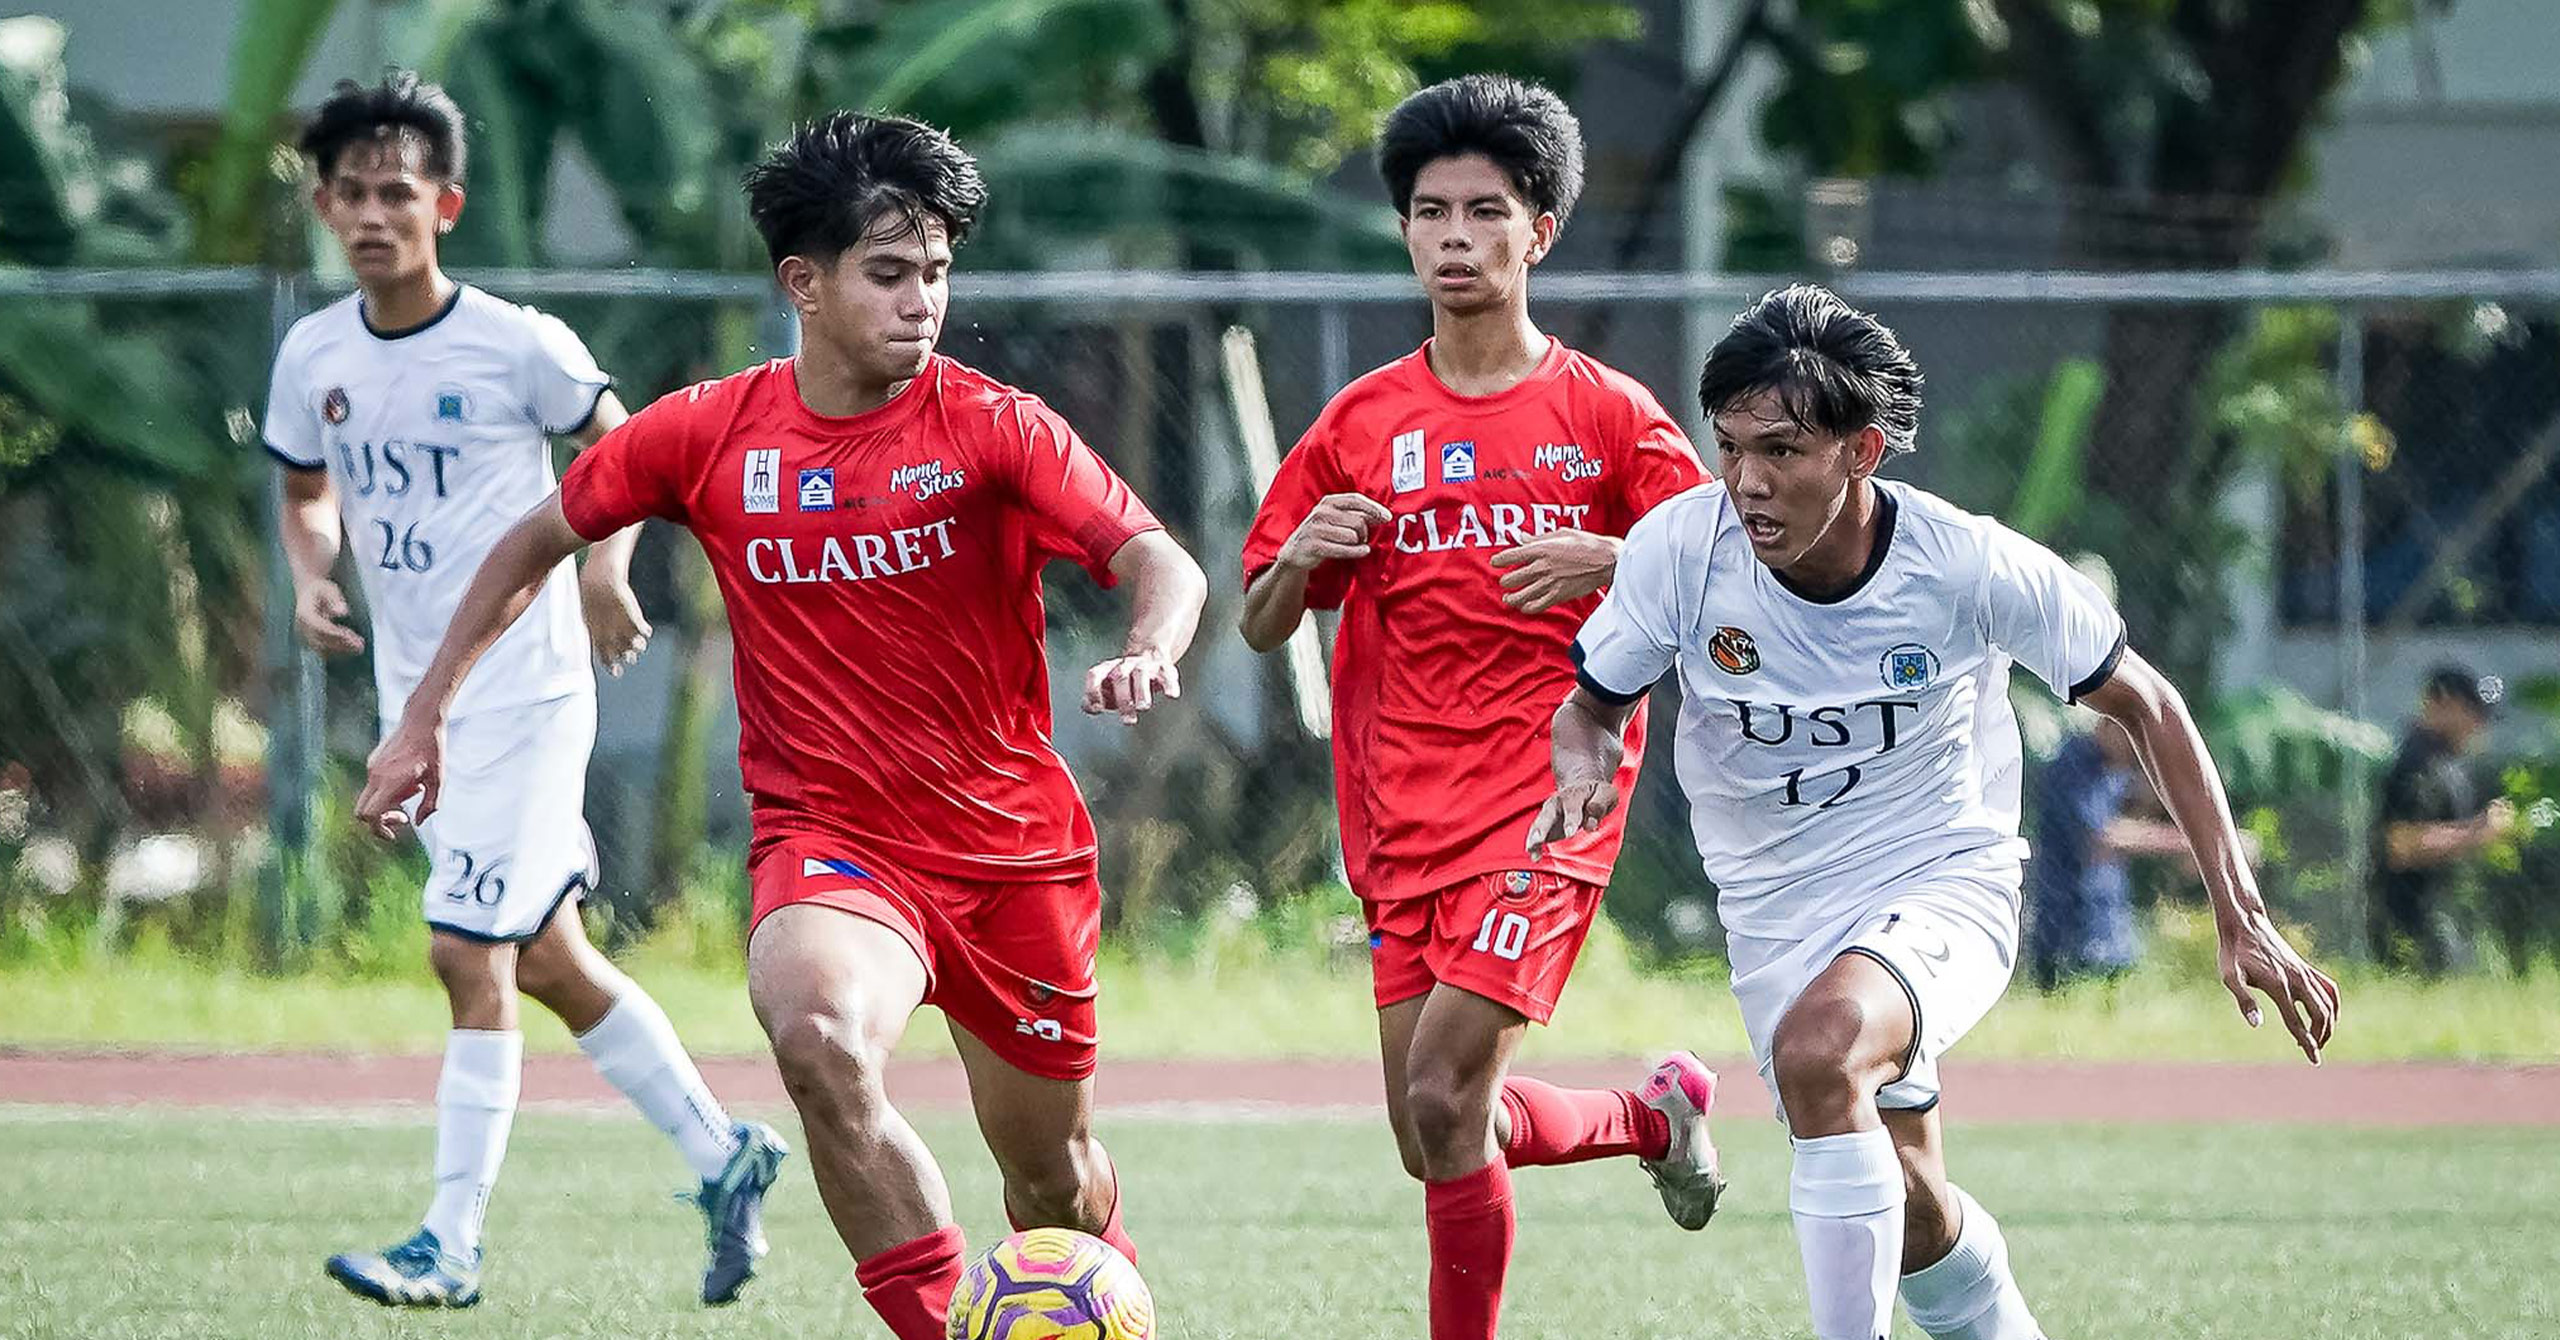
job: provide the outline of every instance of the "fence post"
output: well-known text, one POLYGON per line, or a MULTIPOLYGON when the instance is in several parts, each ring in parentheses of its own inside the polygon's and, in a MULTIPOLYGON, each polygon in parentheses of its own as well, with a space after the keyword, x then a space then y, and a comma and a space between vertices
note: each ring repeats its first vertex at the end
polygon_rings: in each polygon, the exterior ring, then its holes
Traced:
POLYGON ((1329 398, 1348 384, 1351 379, 1351 357, 1348 318, 1344 306, 1337 302, 1326 302, 1318 310, 1319 371, 1323 381, 1321 400, 1329 398))
MULTIPOLYGON (((310 810, 317 783, 324 687, 318 659, 294 634, 292 578, 276 530, 282 499, 281 474, 269 469, 261 524, 266 537, 265 662, 270 715, 266 763, 270 852, 259 873, 259 905, 255 925, 261 959, 270 969, 287 965, 304 940, 309 919, 296 908, 296 890, 305 884, 316 846, 310 810)), ((279 270, 269 276, 271 349, 278 346, 300 313, 302 297, 300 276, 279 270)))
MULTIPOLYGON (((2364 410, 2364 334, 2362 309, 2350 303, 2342 310, 2335 378, 2346 441, 2336 456, 2339 662, 2341 711, 2356 721, 2369 720, 2366 572, 2364 558, 2364 476, 2367 469, 2359 422, 2364 410)), ((2371 780, 2361 766, 2348 762, 2342 788, 2347 943, 2369 953, 2365 932, 2370 896, 2371 780)))

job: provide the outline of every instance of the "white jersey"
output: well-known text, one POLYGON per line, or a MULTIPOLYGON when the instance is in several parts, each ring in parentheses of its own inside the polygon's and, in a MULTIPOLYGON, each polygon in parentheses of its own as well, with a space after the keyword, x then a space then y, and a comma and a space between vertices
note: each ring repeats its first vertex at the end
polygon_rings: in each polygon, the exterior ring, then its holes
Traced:
POLYGON ((2020 860, 2020 736, 2006 693, 2009 664, 2020 662, 2058 692, 2075 698, 2105 683, 2123 652, 2124 624, 2096 587, 2050 551, 2001 525, 1901 483, 1878 482, 1881 538, 1859 583, 1837 599, 1820 603, 1793 592, 1755 556, 1723 483, 1707 483, 1658 506, 1628 533, 1610 594, 1578 635, 1575 651, 1585 689, 1615 702, 1640 694, 1676 664, 1684 699, 1673 747, 1704 869, 1719 891, 1719 916, 1732 933, 1787 940, 1812 934, 1920 871, 1957 857, 2020 860))
MULTIPOLYGON (((549 436, 583 429, 610 383, 579 339, 558 319, 463 284, 437 317, 401 333, 376 332, 354 294, 295 323, 277 354, 263 434, 268 450, 291 467, 330 470, 370 615, 370 643, 381 716, 387 730, 425 672, 473 574, 499 538, 554 490, 549 436)), ((535 602, 469 672, 451 708, 453 717, 593 690, 593 676, 571 565, 564 562, 549 576, 535 602)))

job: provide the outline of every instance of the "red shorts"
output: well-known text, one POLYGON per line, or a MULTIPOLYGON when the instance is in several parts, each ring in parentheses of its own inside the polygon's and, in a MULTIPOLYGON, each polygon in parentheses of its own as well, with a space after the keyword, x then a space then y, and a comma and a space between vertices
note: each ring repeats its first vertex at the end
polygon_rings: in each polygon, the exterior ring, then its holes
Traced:
POLYGON ((1032 1076, 1073 1081, 1092 1075, 1098 1054, 1095 966, 1099 931, 1100 888, 1093 874, 1055 881, 974 881, 902 869, 859 855, 847 845, 821 838, 794 836, 756 845, 748 860, 753 900, 750 930, 777 907, 806 903, 834 908, 884 925, 908 941, 927 971, 924 1003, 934 1005, 1003 1060, 1032 1076))
POLYGON ((1537 1024, 1549 1021, 1604 893, 1604 887, 1553 873, 1506 871, 1475 876, 1426 896, 1383 902, 1363 902, 1370 927, 1375 1000, 1380 1008, 1423 995, 1437 983, 1446 983, 1511 1007, 1537 1024))

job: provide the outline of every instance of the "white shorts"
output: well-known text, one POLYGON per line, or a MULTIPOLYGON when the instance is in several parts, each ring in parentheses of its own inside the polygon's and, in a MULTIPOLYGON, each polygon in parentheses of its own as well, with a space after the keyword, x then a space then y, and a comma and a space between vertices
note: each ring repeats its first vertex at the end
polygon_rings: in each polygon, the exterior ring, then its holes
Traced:
POLYGON ((1877 1103, 1883 1109, 1926 1111, 1940 1098, 1938 1059, 1990 1011, 2012 976, 2018 941, 2022 866, 2015 856, 1986 854, 1950 860, 1879 892, 1859 909, 1801 940, 1728 936, 1733 987, 1760 1072, 1774 1100, 1777 1090, 1771 1071, 1772 1042, 1779 1023, 1807 986, 1843 954, 1863 954, 1884 966, 1904 986, 1915 1016, 1914 1041, 1899 1076, 1878 1092, 1877 1103))
POLYGON ((598 876, 595 846, 583 816, 584 783, 596 732, 596 701, 591 693, 575 693, 531 704, 479 712, 448 722, 438 808, 420 828, 432 862, 422 899, 424 920, 435 929, 490 943, 525 941, 539 934, 567 901, 593 886, 598 876))

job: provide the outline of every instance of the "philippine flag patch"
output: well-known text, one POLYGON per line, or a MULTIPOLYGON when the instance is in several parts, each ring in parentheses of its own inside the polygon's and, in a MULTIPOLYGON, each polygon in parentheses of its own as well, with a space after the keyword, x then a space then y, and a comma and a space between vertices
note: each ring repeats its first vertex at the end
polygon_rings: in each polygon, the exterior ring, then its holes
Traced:
POLYGON ((852 861, 837 859, 803 858, 803 878, 834 875, 857 880, 870 880, 874 877, 865 869, 852 861))

